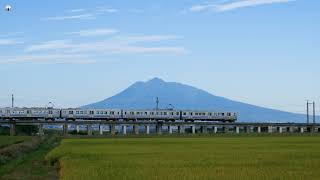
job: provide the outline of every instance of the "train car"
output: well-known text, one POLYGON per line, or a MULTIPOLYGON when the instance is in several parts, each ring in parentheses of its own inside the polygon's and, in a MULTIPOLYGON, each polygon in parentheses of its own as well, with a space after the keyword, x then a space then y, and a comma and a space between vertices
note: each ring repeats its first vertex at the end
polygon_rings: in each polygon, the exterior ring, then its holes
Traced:
POLYGON ((233 112, 219 112, 205 111, 185 110, 163 109, 152 110, 148 109, 134 110, 108 109, 85 109, 75 108, 65 109, 43 108, 0 108, 0 119, 19 119, 23 120, 28 119, 35 119, 54 120, 58 119, 73 120, 135 120, 146 120, 169 121, 173 121, 177 120, 186 121, 211 121, 230 122, 234 122, 237 118, 237 114, 233 112))
POLYGON ((161 109, 159 110, 123 110, 123 119, 126 120, 134 120, 138 119, 149 120, 172 120, 179 119, 180 117, 180 111, 174 110, 161 109))
POLYGON ((236 121, 237 118, 236 113, 226 112, 219 112, 203 111, 199 111, 185 110, 187 111, 182 111, 182 114, 181 119, 187 121, 219 121, 228 122, 232 122, 236 121))
POLYGON ((0 118, 3 119, 44 119, 42 120, 56 119, 60 117, 60 110, 58 109, 39 108, 0 108, 0 118))
POLYGON ((113 120, 120 119, 122 118, 121 113, 122 111, 119 109, 62 109, 61 112, 61 117, 68 120, 75 120, 79 119, 86 120, 113 120))

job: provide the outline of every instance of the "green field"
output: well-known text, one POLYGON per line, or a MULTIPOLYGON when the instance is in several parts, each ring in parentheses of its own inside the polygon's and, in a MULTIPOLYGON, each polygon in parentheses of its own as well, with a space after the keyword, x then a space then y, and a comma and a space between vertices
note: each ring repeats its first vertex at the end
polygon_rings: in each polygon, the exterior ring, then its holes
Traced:
POLYGON ((0 148, 13 144, 25 141, 26 140, 30 140, 31 138, 32 137, 22 136, 0 136, 0 148))
POLYGON ((61 179, 65 180, 88 179, 134 179, 138 180, 143 179, 309 179, 320 179, 320 137, 304 136, 293 136, 291 137, 206 137, 184 138, 133 138, 87 139, 66 139, 62 141, 61 145, 49 153, 46 158, 53 162, 60 161, 60 173, 61 179))

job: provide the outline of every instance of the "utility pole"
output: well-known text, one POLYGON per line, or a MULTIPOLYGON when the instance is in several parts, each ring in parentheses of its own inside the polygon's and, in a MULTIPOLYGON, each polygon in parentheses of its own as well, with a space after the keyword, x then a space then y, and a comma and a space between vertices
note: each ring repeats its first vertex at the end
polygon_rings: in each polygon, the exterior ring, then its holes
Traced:
POLYGON ((316 122, 315 117, 316 119, 315 114, 315 102, 313 101, 312 105, 313 103, 313 122, 315 125, 316 122))
POLYGON ((12 93, 12 108, 14 108, 14 95, 12 93))
POLYGON ((156 110, 158 110, 159 106, 159 98, 157 96, 156 101, 156 110))
POLYGON ((307 124, 309 124, 309 101, 307 99, 307 124))
POLYGON ((315 102, 314 101, 311 103, 310 104, 308 100, 307 102, 307 124, 309 124, 310 123, 309 118, 309 105, 312 105, 313 111, 312 117, 313 119, 313 123, 315 123, 315 117, 316 119, 315 114, 315 102))

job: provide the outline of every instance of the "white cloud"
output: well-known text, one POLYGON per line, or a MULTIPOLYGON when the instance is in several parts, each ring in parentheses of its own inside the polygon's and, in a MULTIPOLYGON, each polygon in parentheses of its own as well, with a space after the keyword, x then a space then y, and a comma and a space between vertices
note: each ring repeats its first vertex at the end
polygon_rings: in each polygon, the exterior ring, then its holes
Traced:
POLYGON ((208 10, 212 10, 217 12, 221 12, 233 10, 240 8, 248 7, 252 7, 262 5, 272 4, 281 3, 286 3, 291 2, 296 0, 240 0, 236 1, 232 0, 234 1, 229 1, 222 3, 216 3, 199 5, 195 5, 190 8, 190 11, 194 12, 198 12, 208 10))
POLYGON ((102 28, 98 29, 93 29, 83 30, 75 32, 69 33, 72 34, 82 36, 98 36, 109 35, 114 34, 118 32, 119 31, 115 29, 105 28, 102 28))
POLYGON ((49 41, 34 45, 32 45, 26 48, 25 51, 28 52, 38 51, 49 50, 57 50, 62 49, 71 48, 72 46, 69 41, 61 40, 56 40, 54 41, 49 41))
POLYGON ((68 12, 74 13, 79 12, 83 12, 87 9, 73 9, 68 12))
POLYGON ((96 18, 94 14, 87 13, 87 14, 72 15, 68 16, 58 16, 45 18, 45 20, 83 20, 94 19, 96 18))
POLYGON ((47 53, 49 54, 39 54, 23 55, 12 57, 0 57, 0 64, 20 63, 28 63, 47 64, 62 64, 60 63, 67 64, 85 64, 95 62, 93 61, 92 61, 88 55, 82 54, 60 54, 62 53, 57 54, 53 54, 47 53))
POLYGON ((0 39, 0 46, 7 45, 12 45, 24 43, 15 39, 0 39))
POLYGON ((114 13, 119 12, 119 9, 112 8, 106 7, 98 7, 97 12, 100 13, 114 13))
POLYGON ((140 36, 118 37, 109 40, 90 42, 78 43, 64 40, 64 41, 59 40, 55 41, 50 41, 38 44, 32 45, 26 48, 25 51, 28 52, 54 51, 66 53, 88 53, 111 54, 129 54, 152 53, 159 54, 157 53, 177 54, 185 52, 185 48, 178 46, 152 46, 152 47, 144 45, 135 45, 135 43, 140 42, 148 42, 161 41, 175 39, 177 36, 165 35, 153 35, 149 36, 140 36))
POLYGON ((140 36, 134 36, 120 37, 118 38, 122 40, 123 41, 125 41, 129 43, 147 42, 151 42, 162 41, 178 39, 178 36, 172 35, 144 35, 140 36))

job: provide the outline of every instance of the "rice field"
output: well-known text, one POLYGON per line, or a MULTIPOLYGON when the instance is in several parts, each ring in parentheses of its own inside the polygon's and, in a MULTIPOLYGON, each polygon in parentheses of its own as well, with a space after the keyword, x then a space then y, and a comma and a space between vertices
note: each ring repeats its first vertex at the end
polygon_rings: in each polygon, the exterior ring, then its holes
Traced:
POLYGON ((55 162, 59 161, 60 167, 60 178, 64 180, 99 179, 110 179, 114 180, 119 179, 139 180, 146 179, 191 179, 259 179, 306 179, 311 180, 320 178, 320 137, 314 136, 310 136, 272 137, 269 136, 265 137, 185 137, 175 138, 171 137, 143 138, 116 138, 94 139, 64 139, 59 147, 50 152, 46 157, 47 161, 55 162))
POLYGON ((0 148, 11 145, 11 144, 15 144, 20 142, 24 142, 23 141, 31 139, 31 137, 23 136, 0 136, 0 148))

